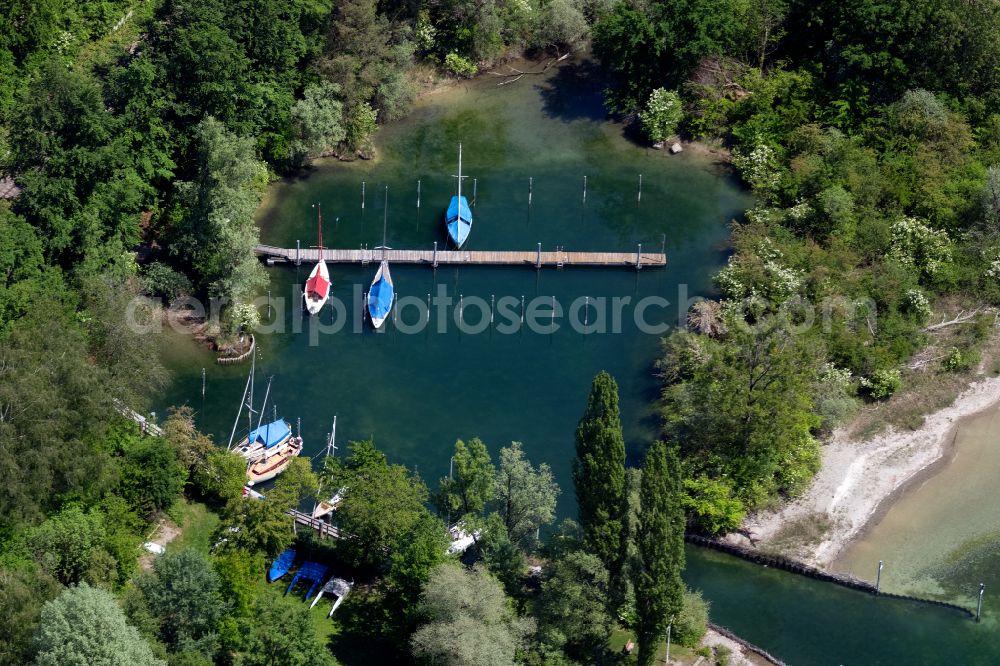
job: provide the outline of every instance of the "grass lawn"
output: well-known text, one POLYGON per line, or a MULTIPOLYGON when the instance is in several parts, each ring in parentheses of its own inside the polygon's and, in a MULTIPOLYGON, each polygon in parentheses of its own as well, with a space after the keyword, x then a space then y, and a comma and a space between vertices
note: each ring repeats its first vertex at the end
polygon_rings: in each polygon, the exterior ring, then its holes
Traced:
MULTIPOLYGON (((336 622, 337 614, 330 618, 326 618, 334 599, 324 596, 318 604, 310 610, 309 614, 312 627, 316 636, 324 645, 328 644, 331 637, 339 633, 339 627, 336 622)), ((259 598, 271 597, 277 599, 282 597, 293 575, 288 574, 274 583, 266 583, 266 577, 262 575, 258 584, 258 594, 259 598)), ((304 600, 305 593, 308 588, 303 585, 297 585, 288 595, 286 599, 293 603, 299 603, 306 607, 312 603, 313 597, 308 602, 304 600)), ((326 581, 324 580, 317 588, 317 592, 326 581)), ((342 612, 342 606, 337 612, 342 612)))
MULTIPOLYGON (((618 664, 637 664, 638 645, 636 644, 631 656, 626 656, 623 651, 624 646, 628 640, 632 640, 635 645, 636 641, 634 632, 618 627, 613 632, 609 641, 609 649, 612 654, 620 655, 618 664)), ((670 652, 671 663, 688 665, 697 662, 700 655, 696 654, 693 649, 681 646, 675 643, 671 643, 670 652)), ((666 643, 665 639, 658 645, 653 664, 663 664, 666 654, 666 643)), ((702 665, 713 664, 715 660, 707 659, 702 659, 702 665)))
POLYGON ((170 517, 180 530, 180 534, 169 543, 167 547, 171 552, 177 552, 188 548, 192 548, 207 555, 212 545, 212 535, 219 523, 219 516, 213 512, 204 504, 183 498, 174 504, 168 513, 170 517))

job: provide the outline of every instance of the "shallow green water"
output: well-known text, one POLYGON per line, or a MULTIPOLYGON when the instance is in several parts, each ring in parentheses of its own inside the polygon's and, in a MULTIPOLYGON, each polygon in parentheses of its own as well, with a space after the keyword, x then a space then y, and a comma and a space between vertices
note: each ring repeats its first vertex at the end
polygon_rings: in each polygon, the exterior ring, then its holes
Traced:
MULTIPOLYGON (((633 251, 637 243, 658 252, 663 241, 669 259, 666 270, 522 269, 393 267, 398 294, 423 301, 440 287, 469 304, 472 296, 556 299, 565 307, 577 298, 662 296, 675 305, 648 309, 648 323, 677 323, 680 285, 687 285, 687 297, 711 293, 710 277, 726 260, 727 223, 749 205, 749 199, 728 176, 694 154, 672 156, 638 147, 622 137, 620 127, 604 121, 598 83, 585 65, 499 87, 487 79, 431 96, 403 121, 380 132, 378 161, 324 165, 303 177, 274 186, 260 214, 263 242, 290 246, 314 243, 313 201, 323 203, 326 245, 350 248, 381 243, 382 187, 389 185, 389 246, 396 248, 428 248, 445 242, 441 217, 452 190, 458 140, 463 142, 467 195, 476 177, 475 223, 469 249, 545 249, 633 251), (639 173, 643 175, 642 202, 636 203, 639 173), (421 208, 416 209, 417 179, 421 179, 421 208), (588 188, 586 206, 581 193, 585 174, 588 188), (532 180, 532 206, 528 207, 528 177, 532 180), (361 181, 367 192, 361 212, 361 181)), ((550 336, 525 330, 503 335, 498 321, 477 335, 458 333, 451 307, 446 332, 403 333, 418 315, 415 306, 404 309, 401 322, 389 322, 383 334, 360 325, 361 297, 376 267, 330 266, 335 296, 345 301, 344 328, 329 334, 335 313, 329 308, 316 319, 298 319, 295 287, 304 281, 310 266, 270 268, 272 303, 285 299, 285 309, 267 320, 284 325, 284 333, 259 335, 258 381, 273 374, 273 402, 292 423, 300 416, 308 456, 319 455, 332 417, 338 414, 338 444, 371 435, 392 460, 417 468, 432 486, 446 473, 455 438, 481 437, 494 453, 513 440, 521 440, 531 461, 550 463, 563 490, 559 506, 561 516, 575 513, 569 472, 574 432, 594 373, 605 368, 618 379, 628 454, 635 462, 656 435, 657 421, 651 409, 657 388, 654 372, 659 336, 638 331, 627 307, 620 333, 582 335, 560 319, 561 328, 550 336)), ((1000 659, 991 623, 975 626, 951 612, 877 599, 698 549, 689 549, 686 579, 711 599, 713 619, 791 663, 997 663, 1000 659)), ((197 410, 199 426, 226 442, 248 368, 215 366, 209 352, 174 337, 166 355, 176 381, 158 408, 187 402, 197 410), (201 394, 201 368, 206 368, 205 398, 201 394)), ((483 315, 471 304, 463 309, 462 321, 474 325, 483 315)))
POLYGON ((882 580, 884 589, 895 592, 957 600, 969 606, 974 605, 979 583, 984 582, 991 593, 1000 589, 1000 506, 995 497, 1000 467, 1000 411, 994 407, 961 423, 955 436, 953 457, 938 472, 911 490, 890 508, 884 517, 835 563, 836 567, 855 574, 866 569, 872 573, 880 558, 886 562, 882 580))

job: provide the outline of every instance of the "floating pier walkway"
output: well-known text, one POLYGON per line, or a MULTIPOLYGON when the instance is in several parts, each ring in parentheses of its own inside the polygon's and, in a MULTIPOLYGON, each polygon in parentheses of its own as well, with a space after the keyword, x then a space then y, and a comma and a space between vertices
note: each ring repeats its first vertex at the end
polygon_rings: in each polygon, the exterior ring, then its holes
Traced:
MULTIPOLYGON (((533 251, 457 250, 438 250, 435 243, 435 248, 430 250, 410 250, 388 249, 384 254, 391 264, 420 264, 435 267, 442 265, 504 265, 540 268, 569 266, 627 268, 662 267, 666 265, 666 254, 643 252, 641 243, 634 252, 568 252, 560 248, 553 251, 542 251, 541 244, 533 251)), ((264 258, 269 264, 278 262, 313 263, 319 261, 321 249, 315 248, 284 248, 267 245, 258 245, 255 249, 257 255, 264 258)), ((380 262, 383 255, 382 249, 322 249, 322 257, 327 263, 366 264, 380 262)))

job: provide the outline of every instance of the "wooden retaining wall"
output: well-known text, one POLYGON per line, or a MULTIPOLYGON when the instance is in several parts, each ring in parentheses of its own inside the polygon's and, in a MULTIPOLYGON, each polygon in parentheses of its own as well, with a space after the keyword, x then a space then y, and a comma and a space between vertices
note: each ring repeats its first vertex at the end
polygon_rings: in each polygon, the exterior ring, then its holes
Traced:
POLYGON ((957 611, 971 618, 976 617, 974 612, 959 605, 943 601, 877 591, 874 584, 848 575, 829 572, 782 556, 766 554, 751 548, 737 545, 698 535, 690 534, 684 536, 687 542, 729 554, 754 563, 782 570, 879 596, 941 607, 957 611))
POLYGON ((250 357, 250 355, 255 351, 255 338, 251 333, 250 340, 250 345, 249 349, 238 356, 232 357, 217 357, 216 360, 217 364, 226 365, 239 363, 250 357))
POLYGON ((785 662, 775 657, 766 651, 738 636, 724 627, 709 622, 708 626, 710 629, 735 642, 743 648, 755 654, 768 661, 776 666, 788 666, 785 662))

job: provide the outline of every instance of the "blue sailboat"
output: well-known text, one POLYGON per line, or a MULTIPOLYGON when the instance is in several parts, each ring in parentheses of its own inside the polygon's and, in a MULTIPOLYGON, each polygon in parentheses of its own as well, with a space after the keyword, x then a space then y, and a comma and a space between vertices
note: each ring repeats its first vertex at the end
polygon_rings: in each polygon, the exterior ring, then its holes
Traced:
POLYGON ((367 305, 373 325, 376 329, 380 328, 390 312, 394 301, 394 288, 386 255, 387 201, 387 186, 386 188, 382 251, 383 253, 380 266, 373 280, 368 294, 367 305))
POLYGON ((450 239, 456 248, 460 249, 467 239, 471 231, 472 221, 472 214, 467 199, 461 194, 462 174, 462 153, 461 144, 459 144, 459 154, 457 182, 457 194, 452 197, 445 218, 447 231, 450 239))

